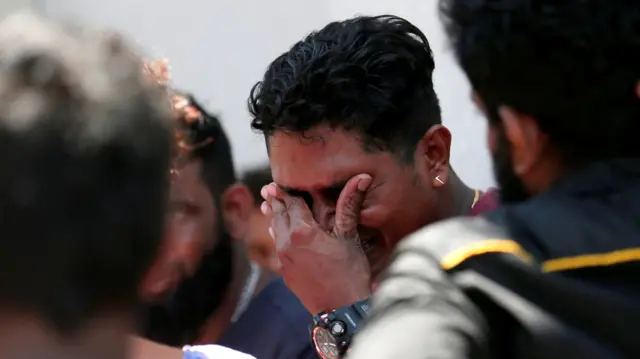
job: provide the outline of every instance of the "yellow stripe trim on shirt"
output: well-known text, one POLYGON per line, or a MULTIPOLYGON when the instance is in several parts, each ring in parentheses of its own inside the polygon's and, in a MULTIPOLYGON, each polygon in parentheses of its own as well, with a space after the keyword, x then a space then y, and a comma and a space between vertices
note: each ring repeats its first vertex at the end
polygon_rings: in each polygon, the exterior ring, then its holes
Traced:
MULTIPOLYGON (((585 268, 592 267, 601 267, 631 262, 640 261, 640 248, 629 248, 606 253, 592 254, 558 258, 545 261, 540 265, 543 272, 551 272, 585 268)), ((440 262, 441 267, 445 270, 450 270, 458 266, 470 258, 484 254, 495 253, 511 254, 528 263, 534 263, 532 256, 526 251, 516 242, 512 240, 502 239, 490 239, 477 242, 458 249, 447 255, 440 262)))
POLYGON ((515 241, 503 239, 491 239, 473 243, 456 250, 444 257, 440 262, 441 267, 445 270, 451 270, 472 257, 490 253, 500 253, 511 254, 516 256, 527 262, 532 262, 531 256, 515 241))
POLYGON ((637 261, 640 261, 640 248, 629 248, 606 253, 582 255, 578 256, 559 258, 545 261, 542 265, 542 270, 546 272, 560 271, 593 267, 600 267, 613 265, 637 261))

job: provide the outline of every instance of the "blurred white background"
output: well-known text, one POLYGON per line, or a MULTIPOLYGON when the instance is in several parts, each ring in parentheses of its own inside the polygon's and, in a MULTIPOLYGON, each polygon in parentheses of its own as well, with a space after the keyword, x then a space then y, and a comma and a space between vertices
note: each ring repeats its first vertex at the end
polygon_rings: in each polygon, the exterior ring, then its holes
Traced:
POLYGON ((434 52, 436 63, 435 77, 436 89, 441 101, 444 121, 453 133, 452 163, 457 171, 468 184, 485 188, 493 183, 485 142, 486 134, 485 122, 471 104, 468 84, 447 47, 437 13, 437 0, 238 0, 232 1, 200 0, 118 0, 102 1, 80 0, 0 0, 0 15, 21 7, 31 6, 52 16, 64 19, 76 19, 116 29, 132 37, 150 57, 165 57, 170 60, 174 84, 177 88, 194 93, 211 111, 220 115, 234 147, 234 156, 240 170, 266 161, 266 153, 262 138, 250 130, 246 101, 251 86, 260 79, 269 62, 311 31, 321 27, 330 21, 351 17, 357 14, 374 15, 386 13, 402 16, 417 25, 427 36, 434 52))

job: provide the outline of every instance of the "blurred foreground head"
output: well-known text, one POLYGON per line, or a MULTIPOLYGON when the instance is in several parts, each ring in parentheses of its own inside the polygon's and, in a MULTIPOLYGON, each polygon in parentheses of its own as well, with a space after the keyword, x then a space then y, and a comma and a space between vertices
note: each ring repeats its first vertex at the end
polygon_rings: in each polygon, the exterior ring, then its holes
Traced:
MULTIPOLYGON (((99 327, 103 336, 124 335, 124 331, 109 333, 109 324, 127 325, 129 312, 135 307, 140 279, 156 252, 162 233, 172 152, 173 122, 166 94, 140 72, 142 63, 120 37, 75 26, 67 26, 26 14, 9 16, 0 25, 0 230, 0 309, 3 320, 0 326, 0 349, 11 350, 9 343, 20 343, 22 334, 55 333, 62 338, 86 333, 87 328, 99 327)), ((22 348, 22 352, 37 349, 37 343, 22 348)))
POLYGON ((519 202, 543 191, 567 172, 598 161, 640 156, 640 101, 638 94, 640 69, 640 1, 582 0, 440 0, 441 14, 454 51, 473 88, 475 101, 489 120, 489 147, 493 155, 495 171, 504 201, 519 202))

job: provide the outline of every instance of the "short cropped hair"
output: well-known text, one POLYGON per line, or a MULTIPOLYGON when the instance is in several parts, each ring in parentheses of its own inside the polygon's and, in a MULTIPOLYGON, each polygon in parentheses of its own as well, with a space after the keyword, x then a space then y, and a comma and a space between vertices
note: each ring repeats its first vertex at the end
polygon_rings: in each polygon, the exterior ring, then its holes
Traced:
POLYGON ((162 234, 172 153, 173 123, 167 95, 143 74, 141 61, 121 37, 113 33, 100 32, 75 25, 65 25, 28 14, 7 16, 0 24, 0 211, 0 305, 41 318, 62 333, 70 334, 103 309, 126 308, 135 306, 139 283, 156 252, 162 234))

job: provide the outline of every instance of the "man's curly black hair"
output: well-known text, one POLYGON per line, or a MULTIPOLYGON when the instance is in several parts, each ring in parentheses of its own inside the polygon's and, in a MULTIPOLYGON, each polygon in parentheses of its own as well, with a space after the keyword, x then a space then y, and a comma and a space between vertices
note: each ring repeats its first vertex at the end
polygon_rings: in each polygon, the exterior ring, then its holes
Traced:
MULTIPOLYGON (((569 164, 580 164, 615 157, 640 156, 640 101, 635 91, 640 77, 640 2, 627 0, 440 0, 441 15, 455 53, 475 90, 494 114, 498 106, 507 105, 522 113, 534 118, 569 164)), ((489 116, 494 124, 499 117, 489 116)))
POLYGON ((385 15, 372 17, 364 16, 328 24, 324 28, 309 35, 271 63, 266 72, 262 81, 256 84, 250 93, 249 108, 253 118, 251 127, 261 132, 268 138, 275 130, 292 131, 300 134, 321 124, 356 132, 364 140, 365 150, 391 150, 405 160, 411 160, 417 142, 432 125, 441 123, 439 103, 433 87, 432 74, 435 65, 427 38, 418 28, 406 20, 395 16, 385 15))

